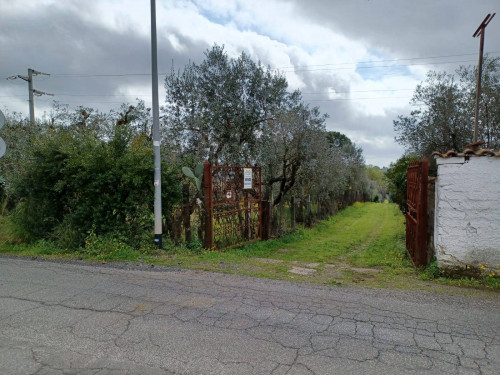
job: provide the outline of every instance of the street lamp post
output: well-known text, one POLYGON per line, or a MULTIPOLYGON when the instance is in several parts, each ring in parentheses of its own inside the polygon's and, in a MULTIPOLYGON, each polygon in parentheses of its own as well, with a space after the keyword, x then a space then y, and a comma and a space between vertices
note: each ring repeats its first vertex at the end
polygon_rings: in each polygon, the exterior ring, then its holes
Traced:
POLYGON ((161 176, 161 168, 160 147, 161 139, 159 127, 159 110, 158 87, 157 47, 156 14, 156 7, 155 0, 151 0, 151 40, 152 62, 152 97, 153 119, 153 140, 154 162, 154 240, 155 245, 160 249, 162 248, 162 231, 161 176))

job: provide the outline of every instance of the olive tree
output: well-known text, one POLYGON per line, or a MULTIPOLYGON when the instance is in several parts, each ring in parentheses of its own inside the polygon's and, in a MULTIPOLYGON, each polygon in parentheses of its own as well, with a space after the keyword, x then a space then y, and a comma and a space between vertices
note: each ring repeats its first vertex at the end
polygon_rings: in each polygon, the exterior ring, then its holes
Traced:
MULTIPOLYGON (((410 104, 416 108, 408 115, 400 115, 394 122, 394 128, 397 134, 396 141, 407 148, 407 152, 421 157, 425 156, 429 157, 434 151, 444 152, 451 149, 461 151, 473 140, 476 94, 477 66, 462 66, 454 73, 438 72, 432 71, 428 72, 426 80, 417 86, 410 104)), ((500 148, 500 58, 486 57, 483 65, 482 90, 479 115, 478 140, 483 140, 487 148, 500 148)))
POLYGON ((189 63, 182 71, 172 72, 166 77, 165 86, 167 94, 164 108, 167 139, 180 152, 191 155, 196 155, 199 160, 210 158, 213 162, 250 163, 255 155, 257 139, 266 123, 275 119, 285 103, 287 82, 283 76, 255 62, 245 53, 234 59, 229 57, 223 47, 216 45, 205 53, 205 60, 199 64, 189 63))

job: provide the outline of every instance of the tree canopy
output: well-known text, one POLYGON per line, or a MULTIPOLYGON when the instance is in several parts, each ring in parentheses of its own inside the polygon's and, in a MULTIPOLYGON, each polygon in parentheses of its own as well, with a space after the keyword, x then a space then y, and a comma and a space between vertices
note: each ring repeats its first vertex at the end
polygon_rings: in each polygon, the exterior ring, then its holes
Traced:
POLYGON ((235 163, 250 163, 255 152, 257 138, 267 121, 274 120, 288 98, 286 79, 250 59, 244 52, 236 59, 229 58, 223 47, 216 45, 205 53, 205 59, 201 64, 189 63, 183 71, 173 72, 165 78, 165 86, 167 93, 165 109, 166 128, 171 140, 184 152, 197 155, 199 159, 211 158, 213 162, 220 161, 235 163))
MULTIPOLYGON (((368 196, 370 189, 361 149, 343 134, 324 129, 327 115, 303 102, 300 91, 289 91, 287 81, 284 76, 254 61, 245 53, 231 59, 223 48, 216 45, 205 52, 205 59, 199 64, 191 63, 177 72, 173 71, 165 78, 166 100, 162 110, 162 199, 165 229, 180 237, 180 225, 188 225, 200 193, 181 170, 189 171, 208 158, 213 163, 240 165, 261 165, 265 195, 274 205, 291 200, 292 195, 303 203, 307 197, 334 202, 353 202, 353 197, 368 196)), ((26 240, 55 239, 64 247, 81 246, 89 234, 120 236, 133 247, 152 229, 153 191, 153 164, 150 110, 140 101, 133 106, 125 103, 119 111, 104 113, 88 107, 80 107, 71 112, 67 106, 57 104, 43 120, 30 124, 26 119, 10 114, 2 135, 11 146, 7 155, 0 160, 0 191, 4 213, 8 213, 26 240)))
MULTIPOLYGON (((407 152, 422 157, 431 155, 433 151, 445 152, 450 149, 461 151, 473 140, 477 67, 461 66, 454 74, 442 72, 429 71, 426 81, 417 86, 410 104, 416 108, 408 116, 400 115, 394 122, 394 128, 397 134, 396 141, 407 148, 407 152)), ((500 58, 494 58, 486 57, 483 65, 482 91, 480 106, 479 130, 478 139, 485 141, 485 147, 499 149, 500 142, 500 58)))
POLYGON ((209 157, 214 163, 258 164, 263 166, 263 181, 267 197, 273 197, 273 204, 279 204, 289 193, 302 198, 313 193, 319 196, 343 196, 346 189, 364 192, 366 188, 362 150, 352 143, 349 138, 339 132, 327 132, 325 128, 326 114, 322 114, 318 107, 311 107, 303 102, 300 91, 287 91, 288 83, 281 74, 252 61, 245 52, 236 58, 230 58, 223 47, 216 45, 205 53, 205 60, 199 64, 189 63, 183 70, 173 71, 166 78, 165 133, 171 149, 177 149, 181 159, 188 161, 193 165, 209 157))

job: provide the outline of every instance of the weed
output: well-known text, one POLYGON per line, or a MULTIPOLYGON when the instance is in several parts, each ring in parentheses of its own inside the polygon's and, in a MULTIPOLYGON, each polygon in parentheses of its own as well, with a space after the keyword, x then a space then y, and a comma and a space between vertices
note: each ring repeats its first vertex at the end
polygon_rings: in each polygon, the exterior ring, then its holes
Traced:
POLYGON ((201 254, 203 250, 203 245, 201 241, 197 238, 194 239, 185 246, 194 254, 201 254))
POLYGON ((437 264, 437 260, 433 258, 433 261, 419 272, 419 280, 430 281, 444 276, 444 270, 440 269, 437 264))
MULTIPOLYGON (((84 247, 71 251, 52 241, 44 240, 31 244, 3 242, 0 252, 21 255, 64 256, 82 256, 89 260, 126 261, 135 261, 238 274, 276 279, 313 282, 334 285, 345 285, 354 284, 378 287, 427 288, 431 280, 436 287, 440 284, 471 287, 500 289, 500 278, 483 265, 487 275, 481 278, 465 277, 453 278, 440 270, 435 260, 426 268, 415 271, 407 254, 405 246, 405 231, 404 218, 395 204, 357 203, 309 229, 299 228, 296 232, 285 234, 282 238, 256 242, 225 251, 203 250, 201 241, 196 239, 185 245, 179 245, 164 237, 163 251, 154 247, 151 234, 145 233, 138 247, 131 247, 120 234, 98 236, 93 229, 86 235, 84 247), (288 272, 297 262, 317 265, 308 266, 318 271, 310 275, 298 275, 288 272), (256 257, 276 260, 271 262, 256 261, 256 257)), ((0 241, 7 239, 5 220, 0 219, 0 241)))

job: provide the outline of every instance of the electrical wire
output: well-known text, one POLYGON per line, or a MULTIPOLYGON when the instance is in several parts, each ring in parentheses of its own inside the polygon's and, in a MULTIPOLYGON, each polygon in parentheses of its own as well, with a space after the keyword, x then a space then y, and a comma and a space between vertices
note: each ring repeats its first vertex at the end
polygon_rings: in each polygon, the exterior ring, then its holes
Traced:
MULTIPOLYGON (((357 62, 347 62, 331 64, 308 65, 298 66, 285 66, 277 69, 300 68, 316 67, 325 66, 335 65, 356 64, 363 64, 384 62, 401 61, 417 60, 442 58, 466 56, 477 55, 477 51, 476 53, 459 54, 447 55, 434 56, 422 57, 404 58, 398 59, 376 60, 363 61, 357 62)), ((500 51, 494 51, 490 52, 484 52, 487 54, 496 54, 500 53, 500 51)))
MULTIPOLYGON (((306 69, 309 68, 345 65, 354 65, 358 69, 365 69, 388 68, 412 66, 429 65, 449 64, 470 62, 474 62, 477 60, 458 60, 439 62, 426 62, 391 65, 356 66, 360 64, 374 64, 386 62, 392 62, 418 60, 432 59, 454 57, 468 56, 477 55, 477 53, 468 53, 466 54, 456 54, 436 56, 416 57, 397 59, 374 60, 355 62, 346 62, 327 64, 292 66, 288 66, 272 69, 275 70, 284 69, 283 73, 293 72, 316 71, 342 70, 347 69, 352 69, 352 67, 340 67, 321 69, 306 69)), ((118 77, 151 76, 151 73, 115 73, 111 74, 99 73, 55 73, 50 75, 50 77, 78 78, 103 77, 118 77)), ((499 54, 500 51, 492 51, 490 52, 485 52, 485 54, 499 54)), ((170 73, 162 72, 158 76, 165 76, 170 73)), ((12 76, 4 77, 1 79, 7 79, 12 76)))
MULTIPOLYGON (((394 59, 363 61, 355 63, 351 62, 346 62, 330 64, 305 65, 293 67, 293 70, 285 71, 281 73, 315 72, 313 71, 330 71, 352 69, 392 69, 413 66, 449 64, 455 64, 469 62, 475 62, 475 60, 461 60, 430 62, 420 62, 412 63, 413 60, 424 60, 455 57, 470 56, 478 54, 476 53, 469 53, 465 54, 458 54, 435 56, 394 59), (405 64, 376 65, 380 63, 393 62, 398 62, 401 61, 408 61, 411 63, 405 64), (330 68, 306 69, 301 68, 316 68, 318 67, 332 67, 330 68), (370 66, 358 66, 361 64, 373 64, 370 66), (348 64, 355 65, 350 67, 341 67, 348 64)), ((56 73, 49 76, 55 78, 71 78, 134 77, 151 76, 151 73, 132 73, 112 74, 56 73)), ((380 92, 389 92, 414 91, 414 89, 380 89, 368 90, 336 91, 332 89, 325 92, 304 92, 303 95, 324 95, 329 93, 342 94, 380 92)), ((104 97, 119 97, 128 98, 132 97, 137 98, 141 97, 150 98, 152 94, 82 94, 60 93, 56 96, 63 97, 104 97)), ((309 102, 348 101, 386 99, 402 99, 407 97, 385 97, 343 98, 321 99, 304 99, 309 102)), ((82 104, 119 104, 124 102, 106 101, 89 101, 82 104)), ((0 95, 1 98, 22 97, 26 94, 14 94, 12 95, 0 95)), ((399 72, 378 74, 382 76, 395 75, 399 72)), ((500 53, 500 51, 491 51, 490 55, 500 53)), ((169 73, 159 73, 158 76, 164 76, 169 73)), ((45 77, 41 81, 45 80, 50 77, 45 77)), ((13 76, 3 78, 8 79, 13 76)), ((0 102, 1 103, 10 103, 8 102, 0 102)), ((288 67, 281 67, 286 69, 288 67)))

